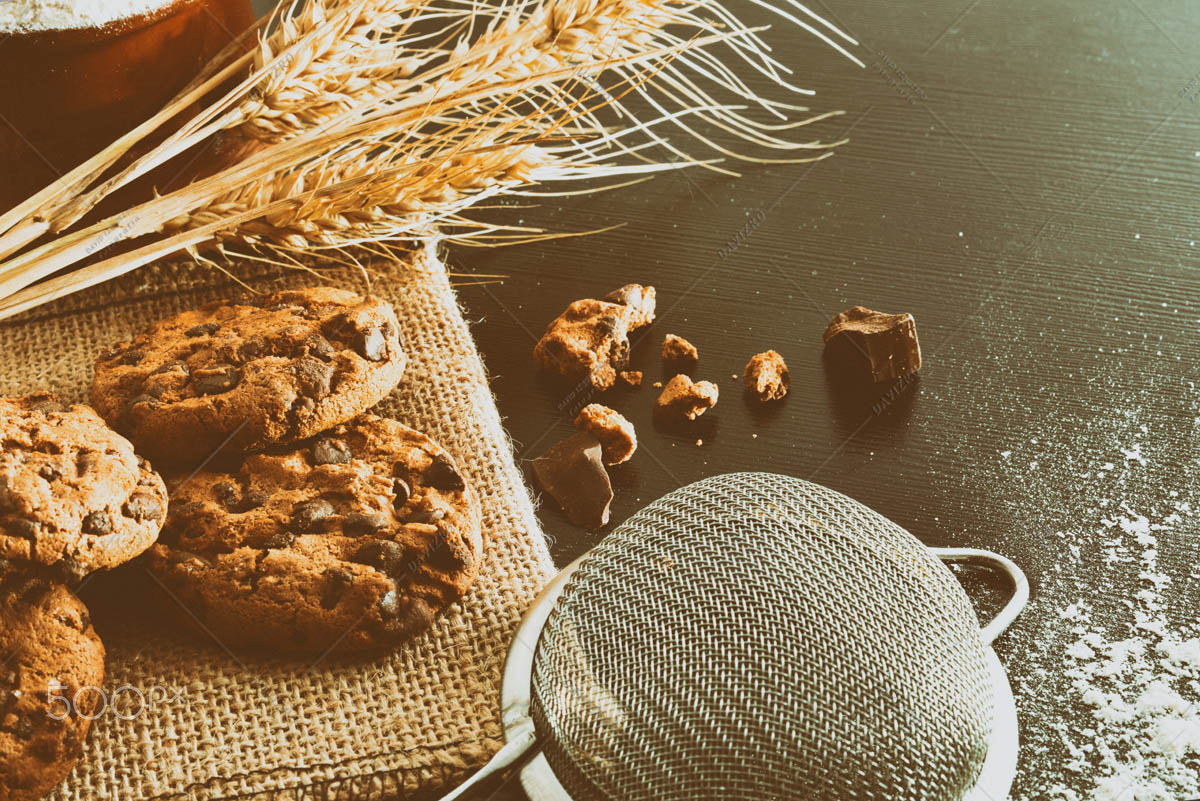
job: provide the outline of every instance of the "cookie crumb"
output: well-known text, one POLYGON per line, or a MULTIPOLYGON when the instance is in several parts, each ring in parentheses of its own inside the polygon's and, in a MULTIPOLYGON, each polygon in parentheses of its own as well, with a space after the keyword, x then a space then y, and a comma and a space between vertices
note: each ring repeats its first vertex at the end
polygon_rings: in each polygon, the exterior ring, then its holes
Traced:
POLYGON ((664 339, 661 351, 662 360, 669 365, 682 369, 689 369, 697 364, 699 357, 697 348, 685 339, 674 334, 667 334, 664 339))
POLYGON ((699 438, 698 438, 695 443, 697 447, 699 447, 703 445, 703 440, 699 438))
POLYGON ((654 388, 661 389, 663 386, 663 382, 659 381, 655 381, 652 385, 654 388))
POLYGON ((643 371, 621 371, 618 376, 628 385, 632 387, 638 387, 641 385, 643 378, 643 371))
POLYGON ((571 379, 586 379, 596 390, 610 389, 615 384, 618 372, 627 366, 629 355, 629 332, 649 324, 654 318, 656 302, 654 287, 629 283, 600 299, 583 299, 574 301, 548 325, 545 332, 534 348, 533 355, 541 365, 571 379))
POLYGON ((637 448, 635 428, 631 422, 615 410, 601 404, 593 403, 584 407, 574 420, 575 427, 596 437, 601 443, 604 463, 608 465, 619 464, 629 460, 637 448))
POLYGON ((669 381, 656 401, 655 413, 663 417, 682 417, 692 421, 717 403, 719 395, 719 387, 708 381, 693 382, 691 378, 683 374, 678 374, 669 381))
POLYGON ((790 385, 790 374, 782 356, 774 350, 768 350, 752 357, 747 364, 742 377, 747 390, 755 395, 761 403, 783 399, 788 393, 790 385))

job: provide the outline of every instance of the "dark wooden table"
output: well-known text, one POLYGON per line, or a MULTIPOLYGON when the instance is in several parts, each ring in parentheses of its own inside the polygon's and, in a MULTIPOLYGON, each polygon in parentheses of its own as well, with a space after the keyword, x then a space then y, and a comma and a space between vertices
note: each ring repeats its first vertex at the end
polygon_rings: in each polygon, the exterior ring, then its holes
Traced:
MULTIPOLYGON (((993 548, 1021 563, 1033 583, 1033 605, 996 647, 1011 676, 1021 713, 1023 756, 1014 797, 1038 798, 1067 777, 1053 723, 1070 717, 1060 658, 1070 636, 1058 610, 1081 598, 1117 619, 1137 586, 1135 571, 1107 565, 1088 543, 1105 510, 1121 503, 1148 515, 1196 495, 1200 297, 1200 221, 1196 194, 1200 169, 1200 16, 1188 0, 906 1, 814 4, 860 41, 861 70, 799 31, 778 25, 767 37, 805 86, 818 90, 812 108, 847 112, 815 127, 822 139, 850 138, 831 159, 812 165, 746 169, 739 180, 688 170, 632 188, 523 211, 524 222, 560 232, 624 225, 611 233, 491 251, 453 250, 456 270, 509 276, 503 283, 460 290, 520 460, 527 462, 570 433, 573 413, 588 399, 613 405, 637 424, 641 447, 632 461, 611 471, 617 494, 610 527, 673 488, 727 470, 772 470, 822 482, 877 509, 927 542, 993 548), (537 369, 530 352, 546 323, 577 297, 597 297, 631 280, 657 287, 660 316, 635 342, 633 365, 647 374, 645 386, 576 398, 537 369), (831 315, 853 304, 915 315, 926 357, 919 378, 871 393, 846 391, 823 368, 821 333, 831 315), (687 433, 656 431, 651 419, 662 336, 670 331, 688 338, 702 353, 696 376, 720 383, 722 400, 687 433), (791 368, 792 393, 783 403, 766 408, 745 400, 734 378, 751 354, 771 347, 783 352, 791 368), (1145 464, 1123 454, 1139 443, 1145 464)), ((1188 581, 1200 543, 1194 519, 1186 517, 1159 539, 1159 566, 1176 579, 1168 592, 1173 619, 1186 626, 1200 607, 1198 584, 1188 581)), ((539 512, 557 561, 564 564, 604 536, 571 524, 546 497, 539 512)), ((730 0, 740 15, 767 21, 741 0, 730 0)))

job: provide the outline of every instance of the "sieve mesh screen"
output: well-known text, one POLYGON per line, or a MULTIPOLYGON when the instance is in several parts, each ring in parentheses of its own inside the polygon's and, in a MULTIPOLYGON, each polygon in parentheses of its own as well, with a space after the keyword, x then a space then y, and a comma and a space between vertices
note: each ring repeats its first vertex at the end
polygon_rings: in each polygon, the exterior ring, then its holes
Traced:
POLYGON ((941 801, 960 798, 973 786, 986 754, 992 711, 992 690, 975 613, 956 578, 920 542, 892 522, 839 493, 804 481, 772 474, 742 473, 708 479, 673 492, 631 517, 590 553, 567 583, 538 641, 533 667, 532 714, 546 759, 574 801, 675 801, 715 798, 823 801, 941 801))

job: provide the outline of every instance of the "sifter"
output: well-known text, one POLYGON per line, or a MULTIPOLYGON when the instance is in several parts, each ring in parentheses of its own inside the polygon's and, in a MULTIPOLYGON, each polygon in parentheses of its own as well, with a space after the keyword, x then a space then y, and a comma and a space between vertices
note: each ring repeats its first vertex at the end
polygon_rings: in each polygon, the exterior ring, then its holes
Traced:
POLYGON ((629 518, 594 548, 564 569, 539 595, 521 623, 508 655, 502 687, 502 719, 508 743, 478 774, 443 800, 457 798, 476 782, 537 752, 521 769, 521 782, 531 801, 694 801, 698 799, 770 799, 806 801, 987 801, 1006 797, 1015 773, 1018 740, 1015 704, 1001 664, 989 644, 1018 616, 1028 599, 1028 581, 1012 561, 984 550, 928 548, 901 527, 845 495, 800 479, 769 473, 736 473, 705 479, 670 493, 629 518), (998 615, 981 629, 967 595, 945 562, 984 564, 1012 580, 1012 596, 998 615))

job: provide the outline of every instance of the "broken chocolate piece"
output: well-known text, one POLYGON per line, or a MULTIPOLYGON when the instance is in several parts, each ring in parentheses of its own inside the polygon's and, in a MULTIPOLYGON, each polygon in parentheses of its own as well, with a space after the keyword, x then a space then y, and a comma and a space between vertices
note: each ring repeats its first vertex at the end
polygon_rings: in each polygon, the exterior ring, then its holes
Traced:
POLYGON ((611 465, 622 463, 630 459, 637 447, 636 433, 633 424, 618 412, 604 405, 593 403, 584 407, 574 420, 575 427, 596 437, 601 443, 604 464, 611 465))
POLYGON ((719 387, 708 381, 693 382, 691 378, 682 373, 673 377, 664 387, 655 404, 655 414, 662 419, 683 418, 694 420, 717 403, 719 395, 719 387))
POLYGON ((619 371, 627 366, 629 355, 629 333, 654 320, 655 292, 653 287, 629 284, 607 295, 604 300, 584 299, 571 303, 566 310, 551 322, 534 349, 534 357, 542 365, 572 379, 584 379, 597 389, 603 390, 612 387, 619 371))
POLYGON ((782 356, 774 350, 769 350, 751 357, 743 373, 743 381, 747 390, 755 395, 762 402, 782 399, 787 395, 790 385, 790 374, 782 356))
POLYGON ((531 464, 540 486, 558 502, 572 522, 590 529, 598 529, 608 523, 613 495, 611 482, 603 464, 601 443, 589 433, 579 433, 558 443, 531 464))
POLYGON ((921 354, 912 314, 886 314, 857 306, 834 316, 824 333, 827 354, 841 363, 858 365, 876 382, 897 379, 921 370, 921 354))
POLYGON ((667 334, 662 345, 661 353, 663 362, 677 369, 685 370, 690 369, 697 364, 699 357, 697 348, 685 339, 673 334, 667 334))

